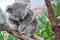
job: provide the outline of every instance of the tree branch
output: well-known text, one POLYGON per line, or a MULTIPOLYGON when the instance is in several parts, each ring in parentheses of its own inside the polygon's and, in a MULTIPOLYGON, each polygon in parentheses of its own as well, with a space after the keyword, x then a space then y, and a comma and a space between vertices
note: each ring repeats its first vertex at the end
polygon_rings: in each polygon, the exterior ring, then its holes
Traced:
MULTIPOLYGON (((22 36, 19 35, 18 32, 12 31, 10 30, 9 25, 7 25, 6 30, 7 32, 18 38, 22 40, 26 40, 26 38, 22 36)), ((41 38, 35 35, 33 35, 32 38, 36 40, 41 40, 41 38)))

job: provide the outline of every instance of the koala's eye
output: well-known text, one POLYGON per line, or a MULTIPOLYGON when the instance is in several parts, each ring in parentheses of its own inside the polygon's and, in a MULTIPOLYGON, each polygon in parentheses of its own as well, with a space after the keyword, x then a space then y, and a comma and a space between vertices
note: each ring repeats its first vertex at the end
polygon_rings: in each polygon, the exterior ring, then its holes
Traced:
POLYGON ((13 8, 12 10, 12 8, 8 8, 7 11, 7 12, 12 13, 13 8))

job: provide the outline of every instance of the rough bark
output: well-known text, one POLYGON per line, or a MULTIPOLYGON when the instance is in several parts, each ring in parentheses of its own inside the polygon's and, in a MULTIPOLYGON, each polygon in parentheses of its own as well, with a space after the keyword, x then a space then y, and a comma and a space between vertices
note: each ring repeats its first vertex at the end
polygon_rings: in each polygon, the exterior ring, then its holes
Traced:
POLYGON ((56 36, 56 39, 59 40, 60 40, 60 26, 57 25, 54 17, 52 9, 51 2, 50 0, 45 0, 48 11, 48 15, 50 20, 51 25, 56 36))

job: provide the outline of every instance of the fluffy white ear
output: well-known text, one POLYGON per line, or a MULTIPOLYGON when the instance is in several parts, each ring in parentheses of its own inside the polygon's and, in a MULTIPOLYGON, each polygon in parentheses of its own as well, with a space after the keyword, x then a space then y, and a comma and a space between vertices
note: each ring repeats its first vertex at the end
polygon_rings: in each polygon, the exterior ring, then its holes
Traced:
POLYGON ((15 0, 15 2, 17 2, 22 3, 20 2, 25 3, 30 3, 30 0, 15 0))
POLYGON ((12 12, 12 8, 9 4, 9 7, 8 5, 6 11, 10 13, 12 12))
POLYGON ((8 10, 8 8, 12 8, 11 4, 10 6, 9 4, 7 7, 8 10))
POLYGON ((10 13, 12 10, 12 5, 8 5, 6 9, 6 12, 10 13))

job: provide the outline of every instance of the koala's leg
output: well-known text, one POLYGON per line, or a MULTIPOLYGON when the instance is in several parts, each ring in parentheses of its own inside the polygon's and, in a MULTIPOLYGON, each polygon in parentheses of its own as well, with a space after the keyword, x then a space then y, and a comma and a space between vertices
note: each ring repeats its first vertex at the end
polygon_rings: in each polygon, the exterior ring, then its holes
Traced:
POLYGON ((24 24, 20 24, 18 27, 18 31, 20 35, 25 34, 25 32, 23 32, 23 28, 26 26, 24 24))
POLYGON ((29 32, 31 31, 33 27, 30 25, 20 33, 24 32, 22 33, 24 34, 20 34, 25 38, 27 39, 25 40, 33 40, 35 39, 31 38, 32 34, 29 32))
POLYGON ((31 38, 32 35, 31 35, 31 33, 30 33, 30 27, 23 30, 24 27, 26 27, 26 25, 22 25, 21 23, 20 26, 18 27, 19 35, 25 38, 26 40, 35 40, 33 38, 31 38), (23 30, 23 31, 22 30, 23 30))
MULTIPOLYGON (((29 26, 25 28, 27 29, 24 29, 23 33, 24 31, 26 36, 31 38, 31 37, 37 29, 38 28, 38 24, 37 20, 33 20, 31 24, 27 25, 29 26)), ((32 37, 32 39, 33 39, 33 38, 32 37)), ((35 39, 34 38, 34 40, 35 40, 35 39)))

